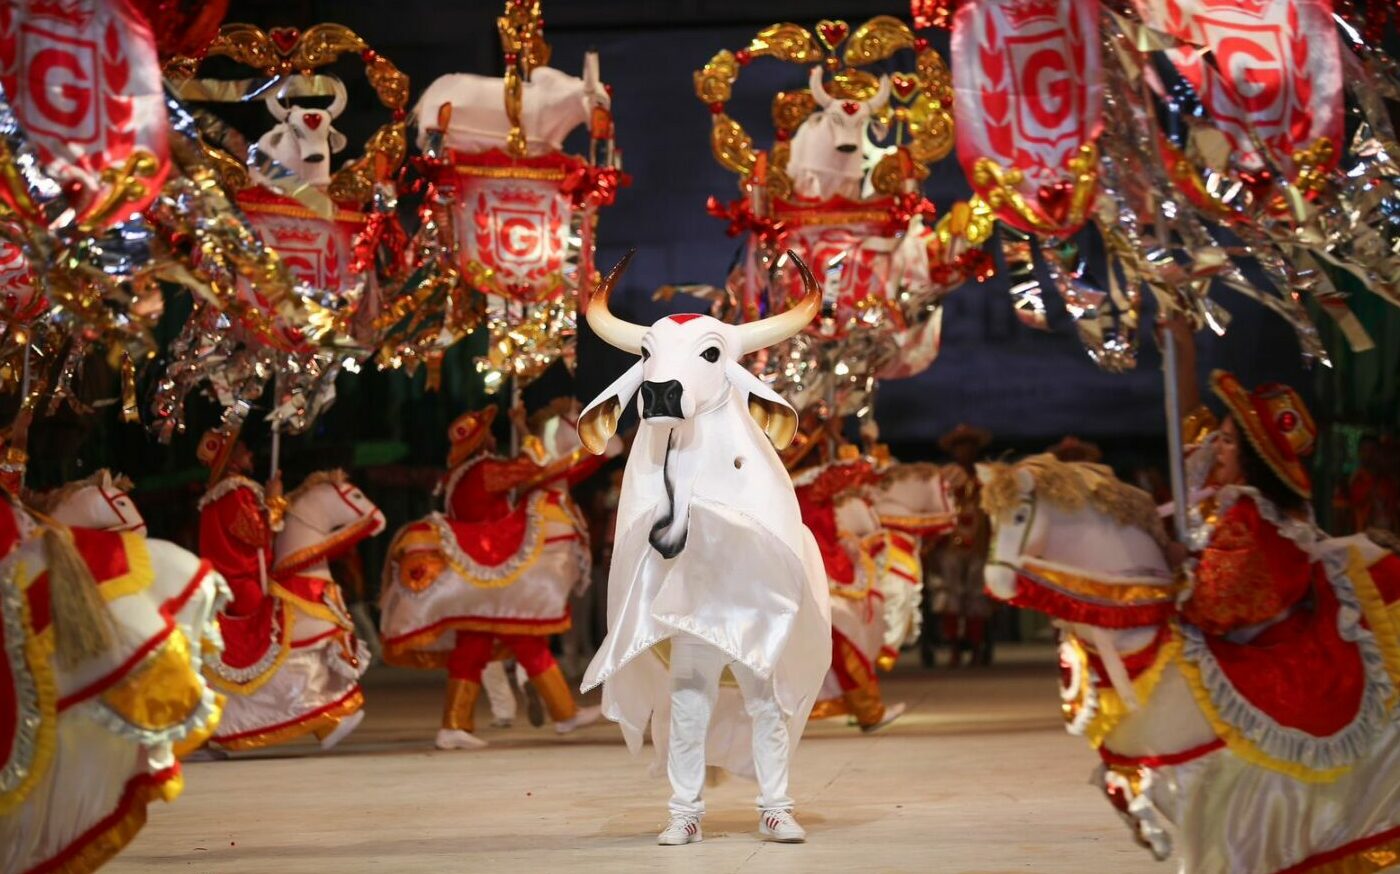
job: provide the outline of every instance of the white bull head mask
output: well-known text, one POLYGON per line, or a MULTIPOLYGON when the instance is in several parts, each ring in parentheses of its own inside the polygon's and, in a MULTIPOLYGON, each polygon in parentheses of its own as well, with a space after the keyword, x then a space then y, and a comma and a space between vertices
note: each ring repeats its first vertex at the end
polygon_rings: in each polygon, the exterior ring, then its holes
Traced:
POLYGON ((632 256, 630 252, 604 280, 587 307, 586 318, 593 331, 612 346, 641 356, 641 360, 584 409, 577 425, 584 446, 597 455, 602 453, 615 430, 624 405, 633 394, 640 392, 639 409, 643 426, 672 427, 723 404, 732 385, 747 401, 749 412, 778 450, 785 448, 796 432, 797 415, 785 401, 738 362, 742 356, 786 340, 804 329, 821 309, 821 289, 805 264, 789 251, 803 278, 806 294, 798 304, 782 314, 742 325, 732 325, 706 315, 686 314, 667 316, 648 327, 631 324, 614 316, 609 309, 609 296, 632 256))
MULTIPOLYGON (((815 101, 822 111, 821 116, 813 122, 824 124, 832 147, 842 155, 855 156, 861 154, 866 132, 874 115, 882 109, 888 101, 891 89, 889 76, 880 77, 877 93, 866 100, 837 99, 826 90, 821 66, 816 66, 811 71, 809 79, 809 89, 815 101)), ((880 130, 876 130, 877 136, 883 136, 880 130)))
POLYGON ((334 94, 331 105, 324 110, 283 104, 284 88, 266 95, 265 104, 278 124, 260 139, 259 145, 269 151, 269 156, 312 185, 329 184, 331 155, 346 148, 346 137, 332 126, 348 103, 344 84, 332 79, 334 94))

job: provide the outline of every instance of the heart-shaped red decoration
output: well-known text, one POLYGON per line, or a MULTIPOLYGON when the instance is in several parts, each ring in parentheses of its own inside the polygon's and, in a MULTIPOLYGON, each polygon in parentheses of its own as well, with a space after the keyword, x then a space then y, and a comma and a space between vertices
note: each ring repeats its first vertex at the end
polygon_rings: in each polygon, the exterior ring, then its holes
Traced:
POLYGON ((1067 216, 1073 192, 1073 187, 1071 183, 1063 181, 1054 184, 1041 186, 1037 192, 1037 198, 1046 216, 1050 218, 1057 223, 1062 223, 1067 216))
POLYGON ((819 38, 827 48, 833 50, 845 39, 849 32, 849 25, 843 21, 823 20, 817 24, 816 29, 819 38))
POLYGON ((304 115, 304 121, 307 127, 312 130, 317 130, 325 118, 318 112, 309 112, 304 115))
POLYGON ((853 115, 857 113, 862 105, 858 102, 852 101, 846 101, 841 104, 842 110, 849 115, 853 115))
POLYGON ((298 28, 279 27, 271 29, 268 33, 270 39, 279 52, 284 56, 290 54, 301 36, 298 28))
POLYGON ((891 76, 891 88, 896 97, 903 102, 908 102, 922 84, 916 75, 901 73, 896 73, 891 76))

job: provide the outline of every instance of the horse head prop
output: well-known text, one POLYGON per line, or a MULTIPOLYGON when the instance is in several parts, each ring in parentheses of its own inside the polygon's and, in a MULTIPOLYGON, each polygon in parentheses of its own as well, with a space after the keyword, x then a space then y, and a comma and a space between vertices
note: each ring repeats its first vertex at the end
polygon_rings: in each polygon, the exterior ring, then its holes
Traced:
POLYGON ((145 534, 146 523, 129 494, 133 487, 132 483, 127 477, 113 474, 104 468, 84 479, 71 482, 51 491, 33 495, 30 502, 37 509, 66 526, 116 531, 125 531, 145 534))
POLYGON ((383 512, 340 470, 314 473, 289 495, 283 530, 276 539, 273 572, 277 574, 306 572, 310 568, 322 566, 342 556, 362 540, 380 533, 387 527, 383 512))

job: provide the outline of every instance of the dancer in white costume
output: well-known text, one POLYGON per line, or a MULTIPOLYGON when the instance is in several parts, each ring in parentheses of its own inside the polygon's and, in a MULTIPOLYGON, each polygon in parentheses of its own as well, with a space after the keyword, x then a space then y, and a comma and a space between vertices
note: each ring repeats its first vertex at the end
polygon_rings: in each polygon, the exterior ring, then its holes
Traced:
POLYGON ((706 763, 758 778, 761 834, 770 839, 792 843, 806 839, 787 794, 788 765, 830 661, 830 605, 816 541, 802 524, 790 480, 773 446, 785 447, 796 432, 797 416, 790 406, 738 362, 743 355, 782 341, 803 329, 820 309, 820 291, 803 264, 807 295, 793 310, 755 323, 735 327, 704 315, 673 315, 648 328, 622 322, 608 311, 608 298, 630 255, 606 278, 586 311, 589 324, 604 341, 643 358, 587 407, 579 421, 579 434, 588 450, 602 453, 624 406, 640 389, 642 425, 630 453, 623 482, 609 584, 608 635, 584 677, 584 691, 602 684, 604 714, 620 724, 630 749, 638 751, 649 722, 653 742, 671 780, 670 821, 657 840, 665 846, 700 841, 706 763))

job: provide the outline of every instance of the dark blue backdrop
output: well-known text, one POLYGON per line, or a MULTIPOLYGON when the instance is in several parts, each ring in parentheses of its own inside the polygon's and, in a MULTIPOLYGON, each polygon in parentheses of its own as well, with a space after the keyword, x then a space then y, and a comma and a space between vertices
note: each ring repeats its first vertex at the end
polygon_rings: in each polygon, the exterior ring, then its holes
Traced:
MULTIPOLYGON (((619 145, 634 183, 601 218, 599 262, 605 269, 633 245, 640 250, 619 293, 619 311, 641 322, 664 312, 649 300, 655 287, 672 282, 721 282, 737 245, 703 209, 707 196, 734 197, 735 177, 718 166, 709 152, 709 114, 693 95, 692 74, 720 48, 740 49, 763 23, 790 18, 809 25, 821 17, 845 18, 854 24, 880 12, 907 14, 906 4, 712 0, 677 0, 661 3, 614 0, 550 0, 545 5, 547 35, 554 48, 554 66, 575 74, 588 47, 600 51, 603 79, 612 86, 619 145)), ((1053 331, 1044 334, 1021 327, 1012 314, 1003 280, 958 289, 946 302, 942 355, 926 373, 882 387, 876 414, 886 439, 917 451, 961 420, 986 426, 1006 442, 1032 448, 1070 432, 1119 444, 1158 438, 1162 422, 1161 380, 1156 354, 1147 340, 1136 372, 1117 376, 1099 371, 1082 352, 1058 300, 1049 300, 1053 331)), ((354 28, 412 76, 415 95, 439 74, 460 71, 499 74, 500 52, 494 28, 497 2, 442 3, 425 0, 277 3, 236 1, 228 20, 250 20, 265 26, 338 20, 354 28)), ((1227 344, 1202 337, 1201 366, 1235 369, 1247 383, 1277 378, 1307 390, 1311 381, 1301 370, 1291 329, 1253 303, 1227 292, 1219 296, 1235 317, 1227 344)), ((765 148, 770 142, 769 99, 775 90, 803 85, 804 69, 761 58, 744 70, 729 109, 765 148)), ((627 361, 584 332, 575 392, 586 400, 615 377, 627 361)), ((952 157, 935 168, 927 193, 941 208, 967 193, 959 166, 952 157)), ((356 144, 380 120, 369 95, 359 94, 342 124, 356 144)), ((946 34, 935 33, 933 42, 946 51, 946 34)))

